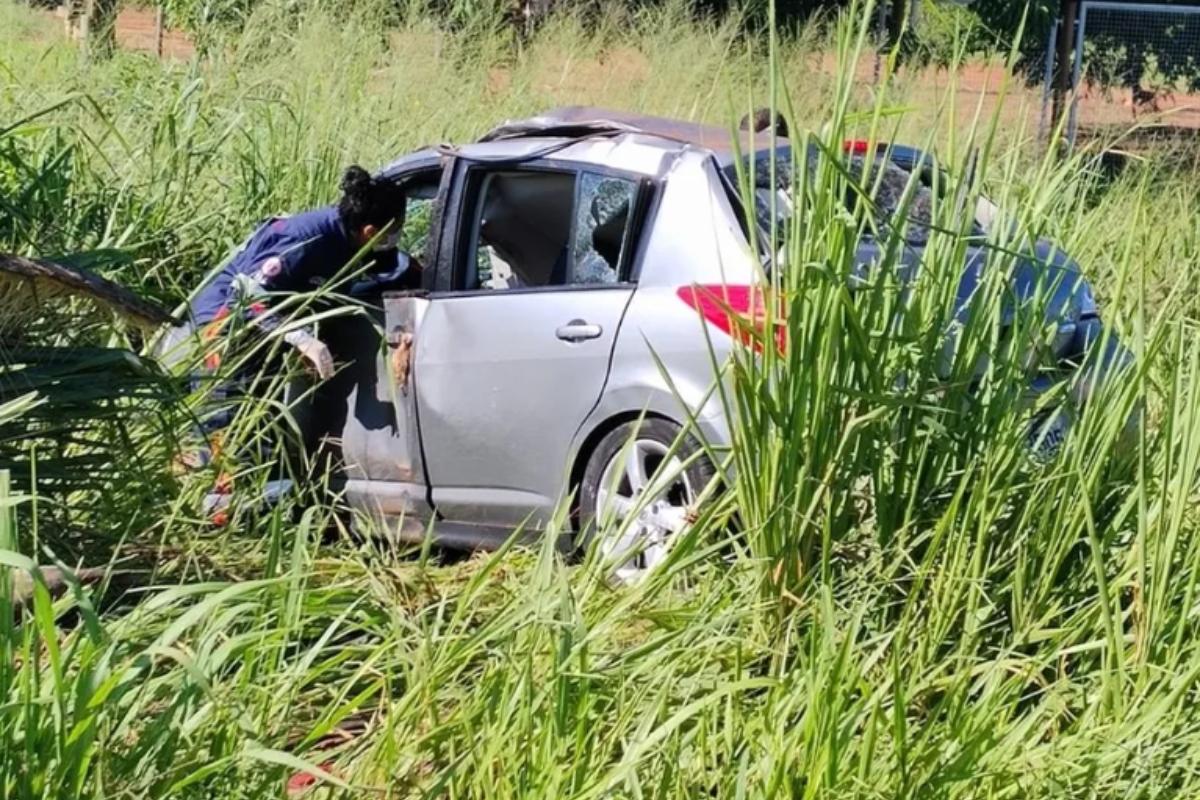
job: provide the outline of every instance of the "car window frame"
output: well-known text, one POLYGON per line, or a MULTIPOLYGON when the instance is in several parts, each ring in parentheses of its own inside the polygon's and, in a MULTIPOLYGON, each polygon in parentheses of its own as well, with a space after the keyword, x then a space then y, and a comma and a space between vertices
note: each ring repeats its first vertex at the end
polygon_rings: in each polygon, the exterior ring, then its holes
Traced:
MULTIPOLYGON (((433 205, 427 243, 422 268, 421 293, 430 294, 435 290, 443 249, 442 244, 447 218, 448 199, 452 190, 457 158, 436 152, 398 167, 392 167, 376 176, 400 188, 425 173, 439 173, 436 192, 432 200, 433 205)), ((394 296, 398 294, 413 294, 412 290, 403 292, 385 291, 384 297, 394 296)))
MULTIPOLYGON (((756 251, 761 265, 767 267, 773 256, 766 243, 770 233, 761 229, 755 208, 746 208, 738 176, 738 167, 736 162, 721 164, 713 158, 715 171, 732 209, 746 246, 756 251), (752 240, 751 225, 756 233, 752 240)), ((769 159, 772 153, 776 154, 777 162, 791 162, 796 146, 792 142, 771 148, 740 156, 744 160, 752 162, 760 158, 769 159)))
POLYGON ((447 215, 445 224, 454 229, 446 231, 452 240, 439 256, 438 274, 433 282, 435 294, 440 297, 464 297, 575 291, 627 290, 636 286, 642 251, 645 244, 644 230, 653 201, 661 194, 657 189, 657 181, 639 173, 584 161, 544 158, 525 160, 475 161, 463 158, 457 168, 448 205, 454 212, 447 215), (609 284, 568 284, 541 286, 522 286, 508 289, 464 288, 466 258, 476 235, 477 222, 475 212, 487 173, 499 172, 542 172, 573 175, 574 179, 574 201, 569 241, 575 243, 578 205, 585 173, 628 181, 635 185, 635 192, 622 242, 617 281, 609 284))
MULTIPOLYGON (((425 183, 424 179, 426 175, 431 177, 436 175, 436 181, 431 181, 435 188, 432 197, 428 198, 431 209, 426 245, 426 251, 422 253, 422 265, 436 261, 436 249, 439 243, 440 216, 442 211, 440 205, 449 165, 437 160, 415 165, 399 175, 388 179, 403 190, 413 183, 425 183)), ((405 220, 406 226, 411 218, 411 209, 407 206, 411 201, 406 192, 405 199, 405 220)), ((415 254, 407 253, 410 257, 415 254)))

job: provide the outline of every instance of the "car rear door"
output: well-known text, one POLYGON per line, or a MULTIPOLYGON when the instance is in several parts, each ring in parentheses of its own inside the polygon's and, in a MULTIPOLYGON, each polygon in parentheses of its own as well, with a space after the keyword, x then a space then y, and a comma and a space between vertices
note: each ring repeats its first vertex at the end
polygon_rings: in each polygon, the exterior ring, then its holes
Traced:
MULTIPOLYGON (((568 456, 572 440, 604 389, 616 335, 635 286, 628 276, 653 185, 647 180, 592 167, 539 162, 518 164, 460 163, 439 253, 437 287, 415 319, 412 383, 416 396, 425 470, 437 514, 448 521, 510 528, 525 522, 537 527, 547 522, 568 484, 568 456)), ((388 327, 401 326, 401 307, 389 307, 388 327)))

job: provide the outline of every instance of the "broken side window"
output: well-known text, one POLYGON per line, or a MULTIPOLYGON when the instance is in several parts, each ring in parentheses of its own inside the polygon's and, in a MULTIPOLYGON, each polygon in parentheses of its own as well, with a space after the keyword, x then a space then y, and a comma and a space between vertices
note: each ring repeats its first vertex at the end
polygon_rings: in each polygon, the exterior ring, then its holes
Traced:
POLYGON ((637 188, 633 181, 585 172, 581 178, 580 197, 576 210, 574 253, 574 268, 570 279, 573 284, 610 284, 620 282, 619 274, 631 209, 637 188))
MULTIPOLYGON (((886 238, 896 229, 910 245, 921 246, 927 243, 931 228, 935 195, 945 196, 946 184, 945 175, 935 175, 933 169, 921 166, 910 168, 881 154, 871 157, 856 153, 848 158, 846 167, 853 184, 847 188, 843 203, 851 213, 865 202, 880 237, 886 238)), ((762 236, 774 230, 780 238, 791 216, 795 201, 793 171, 790 153, 781 153, 777 156, 773 181, 769 154, 764 154, 754 159, 752 176, 754 192, 755 218, 762 236)), ((809 175, 815 175, 815 152, 810 157, 809 175)), ((977 232, 982 230, 982 223, 976 222, 977 232)), ((730 175, 731 181, 736 181, 736 175, 730 175)))
POLYGON ((471 220, 472 239, 465 254, 463 288, 501 290, 523 287, 617 284, 620 270, 631 209, 638 185, 630 180, 586 172, 509 169, 482 173, 475 185, 479 187, 471 220))

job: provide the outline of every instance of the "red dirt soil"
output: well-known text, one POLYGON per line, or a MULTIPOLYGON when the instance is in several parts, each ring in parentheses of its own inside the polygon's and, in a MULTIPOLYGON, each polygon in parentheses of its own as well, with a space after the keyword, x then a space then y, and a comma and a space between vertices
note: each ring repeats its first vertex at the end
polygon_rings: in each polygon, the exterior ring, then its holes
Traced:
MULTIPOLYGON (((1136 103, 1129 88, 1113 88, 1107 91, 1086 86, 1081 89, 1076 110, 1076 118, 1080 140, 1093 136, 1116 137, 1138 126, 1149 132, 1154 130, 1169 131, 1200 141, 1200 94, 1168 93, 1140 97, 1136 103)), ((970 118, 978 104, 985 118, 992 112, 999 101, 1005 74, 1004 67, 971 64, 960 68, 954 77, 960 118, 970 118)), ((1009 81, 1004 100, 1004 118, 1015 122, 1022 105, 1030 116, 1028 131, 1037 131, 1044 87, 1040 84, 1027 87, 1020 78, 1009 81)), ((911 99, 935 103, 941 101, 951 79, 948 73, 931 69, 920 73, 911 99)), ((871 81, 870 73, 862 78, 871 81)))
MULTIPOLYGON (((1109 92, 1083 87, 1078 105, 1077 118, 1081 135, 1104 133, 1111 136, 1132 128, 1135 124, 1164 127, 1200 140, 1200 94, 1161 95, 1135 103, 1128 89, 1115 89, 1109 92)), ((985 116, 991 113, 1000 99, 999 92, 1004 80, 1004 68, 997 65, 970 64, 961 68, 956 75, 958 115, 964 122, 974 115, 977 105, 985 116)), ((152 9, 127 6, 120 11, 117 22, 117 38, 121 47, 136 51, 155 53, 155 14, 152 9)), ((623 79, 635 85, 646 67, 636 53, 623 53, 622 57, 573 71, 579 74, 571 82, 576 92, 585 92, 588 79, 604 83, 623 79)), ((1016 123, 1024 112, 1027 134, 1037 131, 1042 86, 1027 87, 1018 79, 1010 81, 1004 103, 1004 117, 1016 123)), ((951 77, 946 71, 928 69, 914 75, 901 70, 897 80, 914 83, 909 100, 920 105, 942 102, 951 77)), ((168 29, 163 36, 163 55, 165 59, 188 60, 194 52, 193 44, 183 32, 168 29)), ((875 60, 868 57, 856 67, 857 78, 864 84, 873 83, 875 60)), ((507 70, 495 68, 489 73, 489 85, 502 92, 508 82, 507 70)), ((816 67, 831 74, 837 70, 836 59, 828 54, 817 59, 816 67)))
MULTIPOLYGON (((155 52, 155 14, 153 10, 133 7, 121 8, 117 22, 117 38, 120 46, 131 50, 155 52)), ((181 32, 169 29, 164 32, 163 51, 164 58, 186 60, 191 57, 194 49, 189 39, 181 32)))

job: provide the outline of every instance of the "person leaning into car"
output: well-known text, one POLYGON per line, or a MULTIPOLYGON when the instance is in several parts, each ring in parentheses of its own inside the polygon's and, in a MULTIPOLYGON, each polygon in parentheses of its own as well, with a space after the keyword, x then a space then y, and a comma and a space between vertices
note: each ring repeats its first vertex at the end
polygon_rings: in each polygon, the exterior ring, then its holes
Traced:
MULTIPOLYGON (((342 196, 336 204, 291 216, 272 218, 257 229, 231 261, 198 293, 190 305, 192 323, 207 341, 217 336, 239 304, 258 328, 266 333, 280 326, 281 320, 267 313, 267 295, 297 292, 319 287, 343 269, 357 254, 390 226, 388 237, 374 245, 375 252, 395 251, 396 259, 409 262, 405 275, 419 281, 420 264, 396 249, 404 221, 405 200, 401 189, 386 181, 374 179, 362 167, 352 166, 346 171, 341 184, 342 196)), ((308 362, 313 371, 324 380, 332 375, 333 364, 327 347, 307 331, 297 330, 282 337, 308 362)))
MULTIPOLYGON (((279 328, 285 320, 269 312, 269 297, 315 289, 336 276, 371 243, 377 261, 396 260, 391 282, 398 289, 419 287, 421 264, 397 249, 404 222, 405 198, 402 189, 385 180, 373 178, 359 166, 347 168, 341 183, 342 196, 335 204, 294 215, 272 218, 260 226, 245 242, 229 263, 204 285, 191 302, 188 328, 199 334, 202 341, 210 342, 228 333, 235 314, 264 335, 279 328)), ((335 367, 328 347, 308 330, 299 329, 288 332, 281 338, 301 355, 312 372, 324 380, 332 376, 335 367)), ((208 416, 200 425, 209 441, 232 421, 232 411, 221 411, 208 416)), ((238 376, 224 376, 213 389, 215 400, 226 398, 242 381, 238 376)), ((209 377, 221 366, 216 350, 206 358, 203 372, 209 377)))

